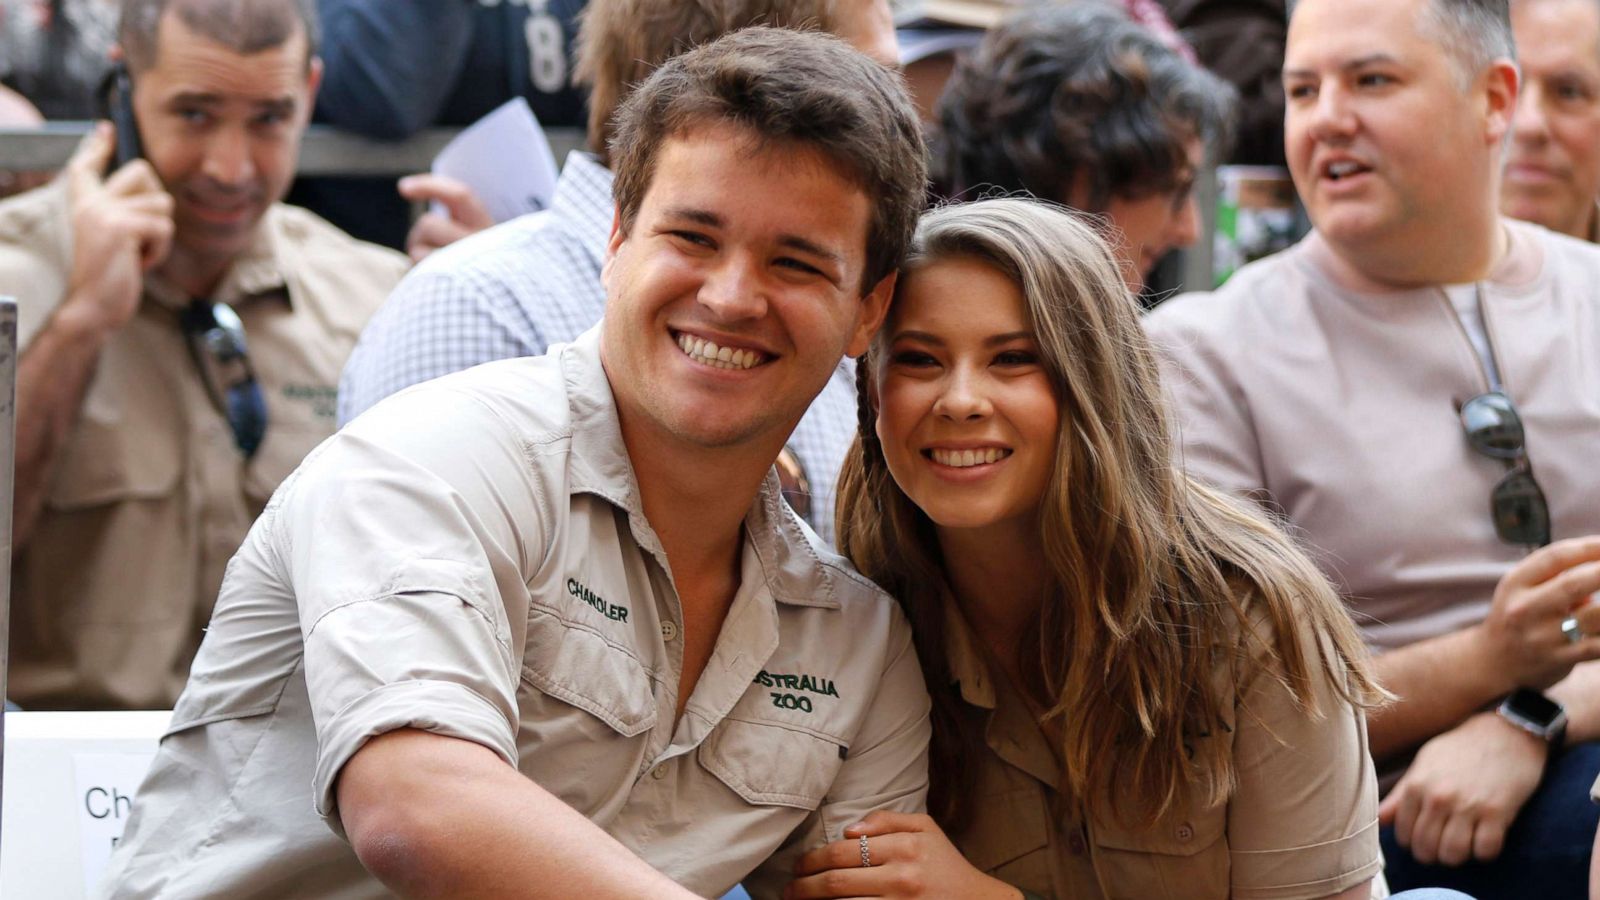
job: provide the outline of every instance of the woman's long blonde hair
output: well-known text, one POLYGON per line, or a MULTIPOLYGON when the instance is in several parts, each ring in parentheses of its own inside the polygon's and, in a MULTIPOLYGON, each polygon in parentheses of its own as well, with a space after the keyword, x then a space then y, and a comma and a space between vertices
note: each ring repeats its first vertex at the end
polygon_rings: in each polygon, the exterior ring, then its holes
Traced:
MULTIPOLYGON (((1235 783, 1230 754, 1197 752, 1201 737, 1233 727, 1233 710, 1215 688, 1220 665, 1238 687, 1257 675, 1280 678, 1307 715, 1324 715, 1313 698, 1320 682, 1330 682, 1343 700, 1366 707, 1383 696, 1367 669, 1365 648, 1337 596, 1313 563, 1256 509, 1190 480, 1175 467, 1156 361, 1111 252, 1093 228, 1066 212, 1035 200, 994 199, 931 210, 922 220, 903 274, 955 256, 981 261, 1018 284, 1061 410, 1056 465, 1041 501, 1040 530, 1052 588, 1044 600, 1035 638, 1016 648, 1025 691, 1047 706, 1045 720, 1059 720, 1065 785, 1095 820, 1150 824, 1181 809, 1223 803, 1235 783), (1244 649, 1252 639, 1263 640, 1270 665, 1264 674, 1244 649), (1245 619, 1248 596, 1260 633, 1245 619)), ((911 618, 934 707, 930 809, 946 830, 959 834, 969 819, 976 754, 985 752, 978 724, 963 711, 945 659, 942 594, 947 589, 933 525, 893 482, 877 439, 868 383, 883 353, 877 345, 860 363, 860 432, 840 478, 837 521, 839 546, 861 571, 899 599, 911 618)))

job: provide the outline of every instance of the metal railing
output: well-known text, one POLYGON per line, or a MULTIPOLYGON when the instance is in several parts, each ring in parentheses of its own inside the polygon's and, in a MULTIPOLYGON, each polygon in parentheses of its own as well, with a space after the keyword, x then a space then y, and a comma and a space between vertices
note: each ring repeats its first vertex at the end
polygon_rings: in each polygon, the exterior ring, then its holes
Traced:
MULTIPOLYGON (((458 132, 456 128, 428 128, 403 141, 392 142, 369 139, 326 126, 314 125, 307 130, 301 150, 297 173, 306 176, 396 176, 428 170, 434 158, 458 132)), ((86 121, 60 121, 32 127, 0 127, 0 171, 45 171, 60 168, 93 124, 86 121)), ((550 128, 545 131, 559 165, 570 150, 585 147, 585 132, 579 128, 550 128)))

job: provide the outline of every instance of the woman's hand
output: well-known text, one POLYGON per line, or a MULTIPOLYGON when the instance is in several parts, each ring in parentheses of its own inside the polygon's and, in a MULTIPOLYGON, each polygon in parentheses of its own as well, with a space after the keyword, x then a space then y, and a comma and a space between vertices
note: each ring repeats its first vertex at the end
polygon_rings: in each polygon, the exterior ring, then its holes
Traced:
POLYGON ((909 898, 966 898, 973 900, 1018 900, 1022 892, 975 869, 929 816, 880 811, 869 814, 863 821, 844 830, 845 838, 812 851, 801 858, 796 867, 797 879, 785 890, 785 900, 856 897, 909 898), (867 836, 871 867, 863 867, 860 837, 867 836))

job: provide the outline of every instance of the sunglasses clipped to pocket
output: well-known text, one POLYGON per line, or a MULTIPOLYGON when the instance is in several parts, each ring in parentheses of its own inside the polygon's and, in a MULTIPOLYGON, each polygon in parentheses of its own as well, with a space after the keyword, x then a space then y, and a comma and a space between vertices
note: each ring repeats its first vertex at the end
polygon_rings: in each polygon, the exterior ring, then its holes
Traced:
POLYGON ((229 424, 236 446, 246 459, 252 458, 259 447, 267 426, 267 412, 263 394, 249 360, 243 324, 236 312, 225 303, 194 300, 182 315, 182 323, 188 346, 211 402, 229 424))
POLYGON ((1537 547, 1551 543, 1551 525, 1548 505, 1544 493, 1535 479, 1527 453, 1523 423, 1510 397, 1502 391, 1492 390, 1470 398, 1461 405, 1459 413, 1462 426, 1470 446, 1478 453, 1507 463, 1508 471, 1491 491, 1491 514, 1498 537, 1506 543, 1537 547))

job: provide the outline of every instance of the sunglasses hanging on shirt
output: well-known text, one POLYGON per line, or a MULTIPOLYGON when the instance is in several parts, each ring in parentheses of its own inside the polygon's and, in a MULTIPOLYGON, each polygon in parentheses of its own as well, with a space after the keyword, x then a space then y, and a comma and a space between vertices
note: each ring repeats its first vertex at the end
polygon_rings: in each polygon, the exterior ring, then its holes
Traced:
POLYGON ((1510 469, 1491 491, 1491 513, 1498 537, 1506 543, 1530 546, 1545 546, 1551 542, 1551 528, 1549 511, 1545 496, 1534 477, 1527 454, 1523 423, 1510 397, 1502 391, 1492 390, 1470 398, 1460 408, 1460 420, 1470 446, 1478 453, 1505 462, 1510 469))
POLYGON ((182 324, 189 348, 211 402, 228 423, 237 447, 246 459, 252 458, 263 439, 267 424, 265 400, 248 357, 243 324, 235 311, 225 303, 194 300, 182 315, 182 324))

